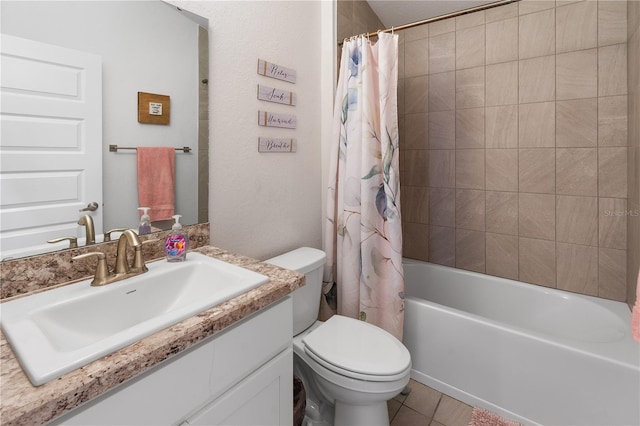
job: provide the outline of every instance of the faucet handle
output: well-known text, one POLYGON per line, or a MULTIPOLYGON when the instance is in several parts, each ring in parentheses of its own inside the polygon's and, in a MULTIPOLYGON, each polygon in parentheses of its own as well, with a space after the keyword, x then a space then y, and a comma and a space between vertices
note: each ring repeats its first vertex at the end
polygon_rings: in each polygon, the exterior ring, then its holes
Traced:
POLYGON ((133 263, 130 269, 131 272, 139 273, 143 273, 149 271, 145 264, 142 252, 142 246, 160 241, 159 239, 147 239, 149 240, 142 241, 141 245, 135 248, 134 258, 133 263))
POLYGON ((60 242, 65 240, 69 240, 69 248, 77 248, 78 246, 76 237, 63 237, 54 239, 46 241, 49 243, 55 243, 60 242))
POLYGON ((98 261, 94 278, 91 283, 91 286, 99 286, 107 284, 112 281, 109 279, 114 276, 109 270, 106 261, 106 255, 101 252, 92 252, 90 253, 83 254, 73 257, 72 256, 72 260, 78 260, 90 257, 96 256, 98 257, 98 261))
POLYGON ((116 229, 112 229, 104 233, 104 238, 103 242, 110 242, 111 240, 111 233, 114 232, 123 232, 127 230, 129 228, 114 228, 116 229))

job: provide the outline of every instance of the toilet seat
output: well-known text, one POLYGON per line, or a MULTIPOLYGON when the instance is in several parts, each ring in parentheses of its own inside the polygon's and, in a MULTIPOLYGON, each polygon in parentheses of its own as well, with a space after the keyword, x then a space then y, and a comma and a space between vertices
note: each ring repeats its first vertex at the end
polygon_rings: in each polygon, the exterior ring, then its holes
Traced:
POLYGON ((410 354, 404 345, 389 333, 375 326, 362 321, 338 315, 334 315, 324 323, 306 335, 303 339, 305 353, 317 363, 334 372, 344 376, 359 380, 383 382, 397 380, 405 376, 411 365, 410 354))

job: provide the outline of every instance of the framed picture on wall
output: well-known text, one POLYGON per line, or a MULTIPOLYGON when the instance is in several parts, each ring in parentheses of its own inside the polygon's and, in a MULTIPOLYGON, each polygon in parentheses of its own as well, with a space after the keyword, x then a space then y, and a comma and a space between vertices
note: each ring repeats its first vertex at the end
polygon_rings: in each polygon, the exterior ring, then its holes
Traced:
POLYGON ((170 96, 142 92, 138 92, 138 123, 157 124, 162 124, 166 125, 170 124, 170 96))

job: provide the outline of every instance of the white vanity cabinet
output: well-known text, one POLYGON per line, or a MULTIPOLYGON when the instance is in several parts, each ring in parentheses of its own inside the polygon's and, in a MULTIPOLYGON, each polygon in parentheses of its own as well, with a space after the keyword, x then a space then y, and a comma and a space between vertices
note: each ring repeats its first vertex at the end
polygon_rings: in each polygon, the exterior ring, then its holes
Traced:
POLYGON ((267 425, 292 424, 292 401, 293 395, 292 380, 290 373, 293 360, 293 350, 288 349, 277 356, 266 365, 258 370, 198 412, 183 422, 182 426, 194 425, 267 425), (289 416, 283 416, 285 412, 289 416), (288 387, 287 391, 283 392, 288 387))
POLYGON ((176 356, 49 423, 51 425, 263 425, 291 425, 293 392, 292 317, 291 298, 287 297, 255 313, 176 356))

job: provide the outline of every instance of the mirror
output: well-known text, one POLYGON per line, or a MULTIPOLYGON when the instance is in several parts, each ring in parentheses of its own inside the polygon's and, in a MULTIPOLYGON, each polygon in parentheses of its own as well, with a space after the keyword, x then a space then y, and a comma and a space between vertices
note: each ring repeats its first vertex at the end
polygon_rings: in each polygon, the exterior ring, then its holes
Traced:
MULTIPOLYGON (((102 225, 96 234, 115 228, 137 228, 139 223, 136 154, 135 149, 109 152, 109 144, 124 147, 154 146, 189 147, 191 152, 175 151, 175 212, 182 215, 181 223, 188 225, 208 221, 208 20, 161 1, 9 1, 0 2, 1 33, 102 56, 102 204, 102 225), (138 123, 138 91, 170 96, 170 121, 168 125, 138 123)), ((49 252, 68 248, 68 242, 44 245, 49 252)), ((70 235, 68 230, 64 236, 85 236, 82 227, 78 225, 76 235, 70 235)), ((164 230, 172 221, 152 224, 164 230)), ((79 213, 74 222, 85 212, 79 213)), ((0 252, 0 259, 7 257, 0 252)))

